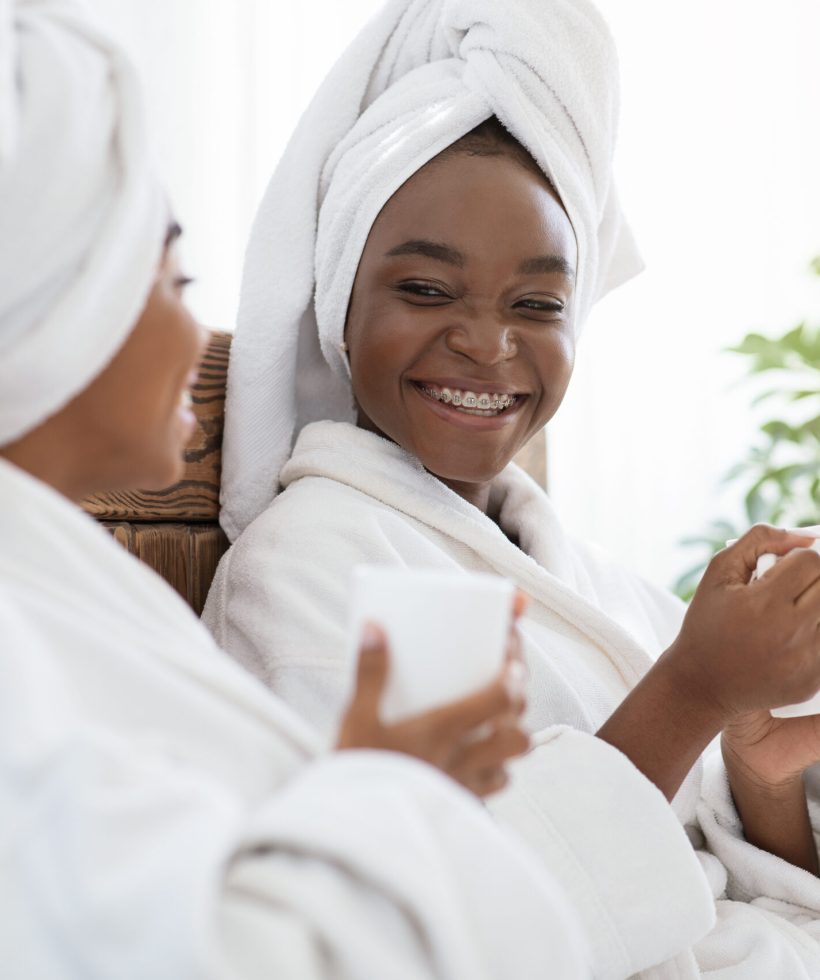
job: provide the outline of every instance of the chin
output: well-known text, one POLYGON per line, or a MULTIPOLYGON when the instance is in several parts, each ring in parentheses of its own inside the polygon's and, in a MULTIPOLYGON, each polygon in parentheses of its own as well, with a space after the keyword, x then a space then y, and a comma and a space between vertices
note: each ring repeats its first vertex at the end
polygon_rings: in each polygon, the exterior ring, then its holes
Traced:
POLYGON ((154 491, 163 490, 176 483, 181 479, 184 471, 184 465, 181 450, 175 453, 153 458, 150 462, 146 461, 146 465, 143 469, 144 475, 138 485, 139 489, 154 491))
POLYGON ((512 457, 500 459, 471 461, 467 464, 454 460, 420 456, 420 461, 428 471, 442 480, 468 484, 484 485, 495 479, 502 471, 512 457))

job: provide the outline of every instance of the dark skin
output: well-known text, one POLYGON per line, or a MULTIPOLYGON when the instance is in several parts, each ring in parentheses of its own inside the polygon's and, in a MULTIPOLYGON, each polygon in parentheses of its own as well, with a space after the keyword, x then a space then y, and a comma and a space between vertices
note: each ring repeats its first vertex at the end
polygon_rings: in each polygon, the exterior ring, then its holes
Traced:
MULTIPOLYGON (((183 450, 193 431, 193 419, 182 400, 193 380, 208 336, 186 308, 181 295, 187 280, 181 273, 173 244, 181 231, 172 225, 156 277, 141 316, 110 364, 67 406, 16 442, 0 447, 0 455, 77 503, 90 494, 104 491, 163 488, 182 476, 183 450)), ((394 725, 383 724, 378 711, 390 664, 384 635, 374 626, 361 651, 357 687, 342 724, 338 747, 382 749, 404 753, 430 763, 482 797, 497 791, 507 783, 506 762, 528 749, 528 738, 519 723, 526 704, 514 664, 520 660, 515 622, 523 612, 524 597, 517 597, 511 624, 505 666, 495 681, 469 697, 394 725)))
MULTIPOLYGON (((450 152, 435 159, 402 186, 380 212, 367 239, 352 292, 346 334, 359 425, 401 444, 451 489, 486 513, 491 482, 524 444, 554 415, 566 391, 574 361, 573 293, 576 246, 569 220, 547 181, 510 155, 476 156, 450 152), (450 384, 478 392, 512 391, 524 396, 504 423, 489 424, 446 411, 420 389, 450 384)), ((758 526, 713 560, 689 609, 679 636, 597 734, 624 752, 671 800, 702 751, 722 731, 723 752, 735 800, 749 841, 816 874, 818 867, 802 781, 804 770, 820 760, 820 723, 815 719, 771 719, 769 708, 805 700, 820 687, 820 556, 806 548, 813 539, 758 526), (749 584, 758 557, 767 551, 788 556, 761 580, 749 584)))
POLYGON ((574 233, 563 209, 547 182, 507 156, 473 157, 452 154, 417 172, 387 203, 371 229, 356 276, 349 309, 346 336, 360 426, 384 435, 406 448, 456 493, 486 512, 491 481, 525 443, 551 418, 563 398, 572 370, 575 350, 572 303, 576 250, 574 233), (492 429, 485 419, 455 414, 448 418, 418 390, 418 382, 450 382, 451 386, 477 391, 516 393, 521 401, 504 415, 504 424, 492 429))

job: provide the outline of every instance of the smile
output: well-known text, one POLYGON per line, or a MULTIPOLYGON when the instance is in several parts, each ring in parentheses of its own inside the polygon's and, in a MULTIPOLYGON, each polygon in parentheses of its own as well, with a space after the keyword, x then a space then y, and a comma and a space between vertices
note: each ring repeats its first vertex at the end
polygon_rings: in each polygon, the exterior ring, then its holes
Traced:
POLYGON ((425 382, 413 382, 417 389, 427 397, 452 408, 463 414, 486 417, 493 417, 498 416, 510 409, 520 400, 521 396, 515 394, 491 392, 479 392, 439 386, 425 382))

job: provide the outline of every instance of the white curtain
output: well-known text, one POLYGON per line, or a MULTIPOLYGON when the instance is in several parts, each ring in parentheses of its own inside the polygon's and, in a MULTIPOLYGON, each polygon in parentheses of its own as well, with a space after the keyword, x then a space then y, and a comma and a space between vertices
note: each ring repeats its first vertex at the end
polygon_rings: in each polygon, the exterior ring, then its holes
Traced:
MULTIPOLYGON (((740 365, 721 351, 751 329, 780 331, 820 306, 818 289, 804 273, 807 261, 820 250, 820 72, 820 4, 815 0, 691 0, 684 5, 640 0, 598 0, 619 42, 623 80, 623 117, 618 163, 620 189, 647 262, 647 273, 600 304, 583 338, 571 392, 549 431, 550 492, 569 525, 661 583, 668 583, 693 557, 676 543, 733 505, 716 497, 718 479, 749 443, 755 423, 742 390, 727 390, 740 365)), ((294 124, 328 67, 380 0, 316 0, 308 5, 267 0, 88 0, 130 48, 144 75, 160 160, 174 208, 185 228, 187 266, 198 281, 189 295, 195 311, 208 326, 230 328, 234 322, 244 246, 257 201, 294 124)))

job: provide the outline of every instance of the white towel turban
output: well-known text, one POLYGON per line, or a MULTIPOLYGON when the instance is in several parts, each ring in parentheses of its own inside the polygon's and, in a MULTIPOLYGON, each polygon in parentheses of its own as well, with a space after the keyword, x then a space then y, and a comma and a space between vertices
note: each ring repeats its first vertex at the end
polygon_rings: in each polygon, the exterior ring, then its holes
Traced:
POLYGON ((137 78, 122 53, 91 26, 71 0, 0 0, 0 446, 16 440, 65 406, 107 365, 138 319, 156 275, 168 219, 168 206, 150 167, 137 78))
POLYGON ((618 106, 617 60, 610 32, 589 0, 392 0, 355 39, 321 86, 294 133, 259 208, 247 252, 237 330, 230 362, 223 461, 221 523, 232 540, 267 506, 277 492, 279 472, 290 453, 295 435, 309 420, 354 418, 348 368, 341 346, 350 292, 368 232, 385 202, 414 172, 492 114, 525 146, 557 189, 576 233, 579 261, 576 286, 577 322, 582 323, 595 298, 641 270, 640 262, 610 181, 618 106))

